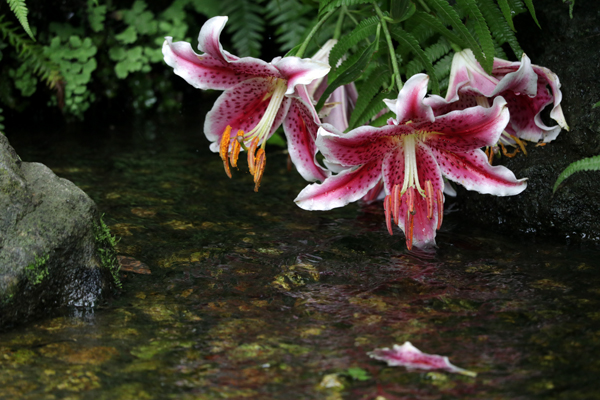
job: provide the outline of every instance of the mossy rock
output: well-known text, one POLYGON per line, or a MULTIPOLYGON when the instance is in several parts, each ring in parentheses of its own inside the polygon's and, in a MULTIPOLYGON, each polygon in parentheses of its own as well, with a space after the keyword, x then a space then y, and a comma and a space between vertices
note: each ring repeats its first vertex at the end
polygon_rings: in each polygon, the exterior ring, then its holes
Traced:
POLYGON ((95 203, 80 189, 70 181, 58 177, 43 164, 22 162, 4 135, 0 134, 0 330, 8 328, 18 322, 23 322, 55 309, 67 307, 93 307, 103 300, 120 285, 118 278, 119 265, 114 248, 114 239, 102 221, 95 203))

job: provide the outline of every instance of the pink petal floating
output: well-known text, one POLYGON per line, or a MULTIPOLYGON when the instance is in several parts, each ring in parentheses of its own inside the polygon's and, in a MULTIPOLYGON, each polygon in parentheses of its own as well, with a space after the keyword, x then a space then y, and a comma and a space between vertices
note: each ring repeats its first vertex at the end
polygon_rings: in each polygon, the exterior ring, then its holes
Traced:
POLYGON ((457 367, 450 363, 448 357, 423 353, 407 341, 402 346, 394 345, 392 351, 388 348, 378 349, 368 353, 369 356, 378 360, 387 362, 389 366, 403 366, 410 370, 413 369, 422 369, 426 370, 441 369, 451 372, 473 377, 477 376, 477 373, 457 367))

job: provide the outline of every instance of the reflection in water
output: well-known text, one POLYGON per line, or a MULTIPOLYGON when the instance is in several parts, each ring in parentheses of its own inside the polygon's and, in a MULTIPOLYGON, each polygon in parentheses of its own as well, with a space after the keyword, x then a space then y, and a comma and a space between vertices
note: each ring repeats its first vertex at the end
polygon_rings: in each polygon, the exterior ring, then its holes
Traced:
POLYGON ((460 225, 460 210, 446 216, 435 251, 406 250, 401 235, 388 236, 379 204, 313 213, 298 209, 292 201, 305 184, 297 174, 287 171, 285 154, 274 151, 259 193, 253 193, 250 174, 235 174, 233 179, 223 179, 221 160, 208 153, 197 124, 189 136, 180 128, 157 126, 129 136, 114 132, 92 138, 96 143, 56 141, 50 151, 15 146, 23 159, 41 161, 84 189, 95 199, 114 233, 121 237, 118 251, 129 267, 124 269, 122 295, 97 309, 73 308, 66 315, 51 317, 0 335, 0 398, 145 399, 290 399, 373 399, 446 398, 479 399, 592 398, 596 395, 597 349, 600 338, 600 282, 597 263, 598 252, 571 250, 557 244, 528 244, 460 225), (449 356, 454 364, 478 373, 477 378, 447 374, 443 371, 409 371, 370 359, 367 352, 407 341, 429 353, 449 356))

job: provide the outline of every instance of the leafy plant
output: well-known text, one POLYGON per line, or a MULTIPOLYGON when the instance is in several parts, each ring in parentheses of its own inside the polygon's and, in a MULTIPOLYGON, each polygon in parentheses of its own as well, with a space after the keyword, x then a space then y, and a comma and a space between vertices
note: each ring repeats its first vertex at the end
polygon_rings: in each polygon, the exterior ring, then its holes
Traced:
POLYGON ((561 183, 566 179, 575 173, 582 171, 596 171, 600 170, 600 155, 592 157, 585 158, 572 163, 560 174, 555 183, 553 189, 553 193, 555 193, 561 183))

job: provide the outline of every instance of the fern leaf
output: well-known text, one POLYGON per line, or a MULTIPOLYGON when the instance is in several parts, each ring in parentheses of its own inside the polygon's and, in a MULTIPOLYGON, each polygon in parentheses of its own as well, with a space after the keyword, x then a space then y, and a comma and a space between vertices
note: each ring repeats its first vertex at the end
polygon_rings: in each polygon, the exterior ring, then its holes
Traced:
POLYGON ((527 11, 524 4, 522 0, 508 0, 509 5, 511 10, 511 15, 512 13, 513 17, 527 11))
POLYGON ((516 57, 520 59, 523 53, 523 51, 519 44, 514 31, 502 17, 498 7, 494 4, 493 0, 479 0, 480 8, 496 41, 499 45, 496 51, 499 58, 506 58, 503 51, 501 51, 501 44, 508 43, 516 57))
POLYGON ((381 92, 374 97, 359 117, 358 116, 354 124, 355 125, 351 125, 351 129, 364 124, 371 120, 373 117, 386 108, 385 103, 382 101, 385 99, 391 99, 397 97, 397 91, 396 93, 389 91, 387 92, 381 92))
POLYGON ((361 41, 376 33, 376 28, 379 23, 379 20, 377 16, 372 17, 360 22, 353 31, 346 35, 344 35, 332 49, 329 56, 329 62, 330 66, 335 67, 340 59, 348 52, 350 48, 356 45, 361 41))
POLYGON ((468 46, 465 41, 453 32, 446 28, 443 23, 440 22, 440 20, 425 12, 417 11, 410 20, 413 21, 418 22, 420 26, 428 26, 443 36, 449 41, 458 45, 463 48, 469 47, 468 46))
POLYGON ((458 5, 471 17, 471 22, 480 44, 486 60, 486 65, 481 64, 485 70, 491 71, 493 67, 493 60, 495 52, 493 39, 485 20, 475 0, 458 0, 458 5))
POLYGON ((343 6, 350 6, 359 4, 363 4, 372 3, 374 0, 320 0, 319 15, 320 16, 338 7, 343 6))
POLYGON ((526 6, 535 22, 540 29, 541 29, 541 27, 537 19, 534 6, 532 0, 524 0, 526 6))
POLYGON ((358 92, 359 94, 349 122, 349 128, 352 129, 357 126, 356 122, 358 121, 367 108, 373 101, 373 99, 380 90, 383 85, 391 80, 391 71, 386 67, 380 67, 373 70, 365 79, 358 92))
POLYGON ((27 17, 28 11, 26 5, 25 0, 7 0, 11 10, 12 10, 16 17, 32 40, 36 41, 35 40, 34 36, 30 28, 27 17))
POLYGON ((312 22, 313 18, 306 16, 313 8, 297 0, 290 0, 283 2, 279 0, 270 0, 265 8, 266 12, 266 16, 269 20, 269 25, 278 27, 275 32, 277 36, 275 40, 279 45, 279 49, 283 52, 286 52, 301 42, 312 22))
POLYGON ((449 22, 452 27, 456 30, 467 45, 462 47, 469 47, 473 52, 476 58, 488 74, 491 73, 491 68, 493 61, 487 61, 480 46, 461 20, 456 11, 449 4, 446 0, 427 0, 425 1, 433 7, 443 19, 449 22))
POLYGON ((435 75, 432 63, 428 56, 414 37, 410 34, 398 26, 393 26, 390 31, 393 38, 403 45, 408 47, 417 58, 422 63, 430 78, 431 91, 436 94, 439 94, 439 84, 435 75))
POLYGON ((506 21, 512 30, 512 31, 516 32, 513 21, 510 7, 507 0, 497 0, 501 11, 506 21))
POLYGON ((553 193, 557 191, 558 186, 566 179, 573 174, 577 172, 584 171, 596 171, 600 170, 600 155, 591 157, 576 161, 568 166, 559 176, 553 187, 553 193))
POLYGON ((222 0, 222 14, 230 16, 226 27, 227 31, 232 35, 232 42, 237 54, 242 57, 247 56, 257 57, 260 55, 261 45, 265 28, 265 21, 263 17, 264 8, 258 4, 262 1, 250 0, 222 0))

